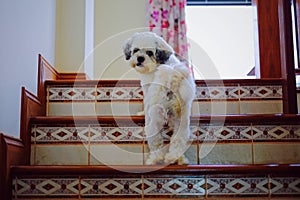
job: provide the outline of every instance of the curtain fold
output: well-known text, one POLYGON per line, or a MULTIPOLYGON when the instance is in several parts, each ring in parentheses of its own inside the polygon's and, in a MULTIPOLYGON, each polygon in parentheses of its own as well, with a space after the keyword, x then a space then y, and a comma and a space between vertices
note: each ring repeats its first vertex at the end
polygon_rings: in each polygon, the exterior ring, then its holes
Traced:
POLYGON ((163 37, 174 49, 180 60, 188 61, 188 45, 186 32, 185 9, 186 4, 186 0, 149 0, 147 10, 148 8, 147 18, 150 31, 154 32, 163 37))

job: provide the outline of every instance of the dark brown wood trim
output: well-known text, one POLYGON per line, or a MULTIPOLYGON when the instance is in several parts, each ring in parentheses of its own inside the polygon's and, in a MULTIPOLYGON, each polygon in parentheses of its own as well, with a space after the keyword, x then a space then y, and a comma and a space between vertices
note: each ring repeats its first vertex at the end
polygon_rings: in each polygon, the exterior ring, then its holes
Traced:
MULTIPOLYGON (((139 87, 140 85, 140 81, 138 80, 47 80, 46 83, 47 85, 72 86, 87 86, 96 87, 94 86, 101 87, 121 87, 125 86, 130 87, 139 87)), ((211 86, 215 85, 220 86, 225 85, 223 86, 240 85, 282 85, 282 79, 280 78, 266 78, 264 79, 236 79, 214 80, 195 80, 196 85, 198 86, 202 86, 206 85, 211 86)))
POLYGON ((278 0, 279 27, 280 31, 279 35, 280 37, 280 42, 281 70, 282 74, 281 75, 283 82, 282 88, 283 92, 283 113, 298 113, 297 105, 296 86, 295 74, 294 57, 293 36, 292 25, 291 2, 286 0, 278 0))
MULTIPOLYGON (((241 124, 245 123, 250 124, 250 123, 255 124, 287 124, 296 125, 300 124, 300 114, 254 114, 250 115, 245 115, 207 115, 191 116, 191 124, 194 125, 204 124, 208 124, 212 122, 216 123, 221 122, 219 123, 241 124)), ((84 117, 32 117, 30 122, 33 124, 45 124, 49 125, 68 124, 68 125, 81 124, 126 124, 127 126, 131 124, 144 124, 144 116, 119 117, 90 117, 86 116, 84 117)))
POLYGON ((45 58, 43 58, 39 53, 38 60, 38 79, 37 92, 38 90, 37 96, 39 100, 43 106, 43 115, 46 115, 46 92, 45 81, 48 80, 57 80, 59 76, 59 73, 47 62, 45 58))
POLYGON ((297 27, 296 32, 297 36, 296 39, 297 37, 298 51, 298 70, 300 67, 300 0, 292 0, 294 1, 295 13, 296 23, 295 21, 296 25, 296 29, 297 27))
POLYGON ((45 84, 47 80, 86 80, 87 78, 85 74, 83 73, 59 73, 43 56, 39 54, 38 59, 38 95, 37 93, 38 98, 43 106, 43 115, 46 115, 46 95, 47 93, 46 88, 46 84, 45 84))
POLYGON ((278 0, 273 0, 269 1, 263 0, 252 0, 256 13, 256 25, 255 29, 256 35, 255 47, 257 52, 256 53, 256 75, 261 78, 281 78, 280 41, 280 33, 278 15, 278 0))
POLYGON ((112 167, 106 166, 16 166, 12 168, 12 172, 16 175, 30 176, 37 175, 74 175, 78 176, 83 175, 94 175, 108 177, 116 175, 120 176, 123 175, 132 175, 140 176, 141 174, 146 175, 192 175, 223 174, 250 174, 254 175, 265 174, 269 174, 287 176, 291 176, 295 177, 300 176, 300 165, 295 164, 293 165, 281 165, 274 165, 171 165, 166 167, 153 165, 135 166, 120 166, 116 165, 112 167))
POLYGON ((25 154, 24 150, 24 146, 21 140, 6 135, 2 133, 0 133, 0 164, 1 162, 0 169, 0 187, 2 192, 1 193, 1 199, 11 199, 11 195, 12 187, 11 189, 10 169, 12 165, 22 165, 26 164, 24 154, 25 154))
POLYGON ((89 79, 86 75, 85 73, 59 73, 59 79, 62 80, 87 80, 89 79))
POLYGON ((21 102, 20 133, 20 137, 24 144, 25 151, 25 155, 23 155, 26 161, 26 164, 30 164, 30 153, 31 143, 30 126, 29 122, 31 117, 36 116, 43 116, 44 114, 44 107, 36 96, 25 89, 25 87, 22 87, 21 102))

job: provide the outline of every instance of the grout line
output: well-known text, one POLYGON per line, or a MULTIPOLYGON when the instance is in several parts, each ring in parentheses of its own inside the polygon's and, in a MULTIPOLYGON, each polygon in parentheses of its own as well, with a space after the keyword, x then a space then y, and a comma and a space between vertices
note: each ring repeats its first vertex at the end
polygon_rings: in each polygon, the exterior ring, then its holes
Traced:
POLYGON ((91 157, 90 148, 91 150, 90 145, 90 123, 88 126, 88 166, 92 165, 91 164, 90 161, 91 159, 91 157))
POLYGON ((49 93, 50 95, 49 90, 49 86, 47 86, 46 93, 47 93, 46 96, 46 116, 50 115, 49 114, 49 93))
POLYGON ((80 175, 78 178, 78 199, 80 200, 81 198, 81 191, 82 187, 81 189, 81 183, 82 179, 80 175))
POLYGON ((143 196, 141 196, 142 200, 144 200, 145 196, 144 191, 145 193, 144 189, 145 190, 144 186, 145 186, 144 182, 145 182, 144 178, 145 180, 144 175, 142 175, 141 177, 142 185, 142 189, 141 187, 142 193, 141 195, 143 196))
POLYGON ((271 179, 269 174, 268 177, 268 198, 271 199, 271 179))
POLYGON ((251 123, 251 151, 252 157, 251 155, 252 159, 252 164, 255 164, 255 159, 254 156, 255 158, 254 149, 254 143, 253 128, 253 123, 251 123))
POLYGON ((98 88, 96 84, 95 87, 95 93, 94 106, 94 112, 97 117, 97 94, 96 96, 97 92, 97 88, 98 88))

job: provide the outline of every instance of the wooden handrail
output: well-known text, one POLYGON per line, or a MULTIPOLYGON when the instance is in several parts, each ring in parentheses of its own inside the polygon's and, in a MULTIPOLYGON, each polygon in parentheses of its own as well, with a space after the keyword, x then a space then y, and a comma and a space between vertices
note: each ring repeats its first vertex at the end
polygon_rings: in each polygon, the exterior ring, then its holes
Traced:
POLYGON ((108 176, 130 174, 128 175, 139 174, 152 175, 152 174, 175 175, 195 175, 218 174, 266 174, 287 175, 300 176, 300 164, 274 164, 272 165, 170 165, 165 167, 157 165, 136 165, 126 166, 122 165, 106 166, 49 166, 15 166, 11 169, 14 175, 28 175, 26 176, 35 175, 87 175, 108 176))

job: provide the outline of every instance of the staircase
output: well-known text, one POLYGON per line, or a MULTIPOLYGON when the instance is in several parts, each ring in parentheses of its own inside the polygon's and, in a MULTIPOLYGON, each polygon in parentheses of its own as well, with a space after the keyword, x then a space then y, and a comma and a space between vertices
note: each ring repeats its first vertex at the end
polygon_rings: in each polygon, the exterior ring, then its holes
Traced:
MULTIPOLYGON (((206 199, 300 199, 300 115, 282 115, 282 80, 224 80, 196 81, 197 93, 193 105, 190 128, 192 133, 189 147, 186 154, 190 161, 190 165, 158 165, 153 166, 145 165, 145 160, 149 151, 144 136, 144 117, 136 114, 143 110, 143 95, 138 81, 130 80, 86 80, 84 74, 66 74, 57 72, 40 55, 39 67, 38 96, 33 95, 23 87, 22 92, 21 140, 1 136, 1 142, 6 149, 7 176, 3 184, 5 199, 206 199)), ((166 126, 163 132, 166 145, 172 133, 166 126)))

